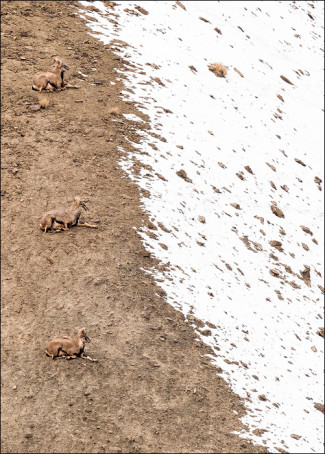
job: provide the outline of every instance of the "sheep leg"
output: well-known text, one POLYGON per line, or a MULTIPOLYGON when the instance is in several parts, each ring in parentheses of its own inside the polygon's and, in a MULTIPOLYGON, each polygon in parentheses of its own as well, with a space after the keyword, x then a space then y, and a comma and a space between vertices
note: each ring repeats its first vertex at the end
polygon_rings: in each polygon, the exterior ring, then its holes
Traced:
POLYGON ((82 227, 94 228, 97 229, 98 227, 97 225, 93 225, 86 223, 78 223, 77 226, 82 227))
POLYGON ((98 362, 98 361, 97 359, 93 359, 89 356, 85 355, 85 353, 81 353, 80 357, 84 359, 90 360, 90 361, 94 362, 98 362))

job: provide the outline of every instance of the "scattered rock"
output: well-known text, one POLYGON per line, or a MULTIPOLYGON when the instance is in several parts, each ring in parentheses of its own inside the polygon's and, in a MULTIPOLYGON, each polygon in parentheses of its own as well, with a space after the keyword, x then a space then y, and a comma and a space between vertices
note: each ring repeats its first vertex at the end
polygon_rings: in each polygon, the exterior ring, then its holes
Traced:
POLYGON ((277 190, 276 186, 273 181, 270 181, 270 184, 273 189, 277 190))
POLYGON ((176 4, 182 8, 182 9, 186 11, 186 7, 179 1, 177 0, 176 3, 176 4))
POLYGON ((318 285, 319 288, 324 295, 324 287, 320 285, 318 285))
POLYGON ((246 165, 248 166, 243 167, 247 170, 246 171, 252 174, 254 174, 251 168, 249 167, 251 166, 246 165))
POLYGON ((186 171, 182 169, 176 172, 176 173, 179 177, 183 178, 186 182, 192 183, 192 180, 188 177, 186 172, 184 172, 186 171))
POLYGON ((148 221, 147 224, 146 224, 149 229, 153 230, 157 230, 157 227, 150 221, 148 221))
POLYGON ((239 178, 242 180, 246 180, 245 179, 242 172, 238 172, 240 173, 236 173, 236 174, 238 177, 239 178))
POLYGON ((235 203, 230 203, 230 205, 236 209, 241 210, 241 208, 239 204, 235 203))
POLYGON ((302 437, 300 435, 292 434, 291 433, 291 437, 297 440, 298 440, 302 437))
POLYGON ((309 249, 308 245, 307 245, 304 243, 302 243, 302 246, 307 252, 309 249))
POLYGON ((274 167, 272 164, 271 164, 267 162, 266 163, 275 173, 276 171, 275 165, 274 167))
POLYGON ((289 187, 288 189, 287 185, 282 185, 280 186, 284 191, 289 192, 289 187))
POLYGON ((200 335, 207 336, 211 336, 212 334, 211 330, 210 329, 206 329, 204 330, 200 330, 198 331, 202 334, 200 335))
POLYGON ((306 233, 311 235, 312 237, 313 233, 310 229, 308 229, 310 228, 302 225, 300 226, 302 230, 306 233))
POLYGON ((259 400, 263 401, 267 401, 268 400, 264 394, 262 394, 258 396, 259 400))
POLYGON ((280 275, 280 271, 276 269, 272 269, 269 271, 271 275, 275 277, 279 277, 280 275))
POLYGON ((222 35, 222 34, 221 30, 217 27, 215 27, 214 30, 221 35, 222 35))
POLYGON ((243 78, 245 76, 236 68, 234 68, 234 71, 238 73, 240 76, 241 77, 243 78))
POLYGON ((165 177, 158 173, 156 173, 156 176, 159 176, 157 177, 164 181, 168 181, 165 177))
POLYGON ((262 217, 260 217, 256 215, 254 217, 259 220, 263 225, 264 223, 264 218, 262 217))
POLYGON ((149 12, 140 6, 135 6, 135 10, 136 8, 140 13, 144 15, 148 15, 149 13, 149 12))
POLYGON ((168 250, 168 249, 167 245, 166 245, 162 243, 158 243, 164 250, 168 250))
POLYGON ((189 68, 193 71, 191 72, 196 73, 197 71, 197 69, 192 65, 189 66, 189 68))
POLYGON ((317 352, 317 350, 316 346, 312 346, 311 348, 313 352, 317 352))
POLYGON ((279 230, 279 233, 282 235, 286 235, 286 234, 285 230, 281 227, 279 230))
POLYGON ((94 84, 98 85, 102 85, 105 81, 104 79, 94 78, 93 81, 94 84))
POLYGON ((315 409, 316 409, 323 413, 324 415, 324 404, 318 403, 314 403, 314 405, 315 409))
POLYGON ((200 222, 204 224, 206 223, 206 220, 204 216, 198 216, 199 223, 200 222))
POLYGON ((221 168, 225 169, 223 168, 228 168, 221 162, 218 162, 218 164, 221 168))
POLYGON ((41 109, 41 106, 38 104, 33 104, 35 105, 30 105, 28 106, 28 110, 32 111, 30 112, 35 112, 41 109))
POLYGON ((282 80, 283 80, 287 83, 291 85, 294 85, 289 79, 282 75, 280 76, 282 80))
POLYGON ((295 158, 295 161, 301 165, 305 167, 307 165, 304 163, 299 159, 295 158))
POLYGON ((210 21, 202 17, 199 17, 199 19, 206 23, 212 23, 210 21))
POLYGON ((296 289, 300 289, 301 287, 293 281, 290 281, 289 284, 290 285, 294 288, 296 289))
POLYGON ((282 95, 278 94, 277 96, 283 103, 284 101, 284 97, 283 99, 282 95))
POLYGON ((274 214, 278 217, 283 218, 285 217, 283 212, 280 208, 275 205, 277 204, 272 204, 271 207, 271 209, 273 213, 274 214))
POLYGON ((321 184, 322 182, 322 180, 318 177, 316 176, 314 179, 315 183, 317 184, 321 184))
POLYGON ((274 240, 270 241, 269 240, 269 244, 273 247, 280 251, 281 252, 283 251, 282 247, 280 246, 282 246, 282 242, 274 240))
POLYGON ((324 327, 320 327, 318 331, 315 333, 322 337, 324 338, 324 327))

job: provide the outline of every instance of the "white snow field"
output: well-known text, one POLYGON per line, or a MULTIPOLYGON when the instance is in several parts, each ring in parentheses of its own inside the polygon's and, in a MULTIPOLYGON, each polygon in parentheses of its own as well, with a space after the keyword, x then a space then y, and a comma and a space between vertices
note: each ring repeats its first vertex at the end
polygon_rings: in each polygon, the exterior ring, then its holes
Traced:
POLYGON ((120 75, 125 84, 124 99, 134 101, 141 111, 150 116, 152 130, 143 134, 143 142, 120 164, 132 180, 151 195, 142 199, 144 210, 149 213, 153 229, 143 227, 140 232, 144 243, 161 262, 169 265, 168 271, 148 269, 167 293, 167 301, 184 313, 215 352, 212 361, 223 370, 222 374, 235 392, 246 399, 248 414, 243 421, 250 429, 241 435, 263 444, 272 452, 283 450, 293 453, 323 452, 323 415, 318 404, 323 404, 323 367, 324 341, 319 330, 323 325, 323 182, 323 43, 323 2, 200 1, 92 2, 80 1, 79 15, 86 19, 91 34, 106 44, 112 43, 115 52, 135 66, 120 75), (228 68, 226 78, 217 77, 207 66, 220 62, 228 68), (143 163, 140 174, 134 171, 134 161, 143 163), (197 327, 196 318, 208 324, 202 330, 197 327))

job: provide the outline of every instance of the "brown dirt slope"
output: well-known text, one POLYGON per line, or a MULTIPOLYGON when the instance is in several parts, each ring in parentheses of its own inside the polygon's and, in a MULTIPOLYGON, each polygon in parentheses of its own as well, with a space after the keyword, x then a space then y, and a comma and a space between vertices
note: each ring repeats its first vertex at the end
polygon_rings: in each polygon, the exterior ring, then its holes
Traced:
POLYGON ((147 257, 134 228, 148 221, 140 206, 138 188, 130 182, 117 163, 121 156, 118 145, 130 150, 128 139, 138 141, 137 124, 115 114, 116 123, 108 110, 116 105, 122 113, 136 113, 134 106, 120 99, 121 81, 111 86, 109 80, 115 80, 114 68, 123 69, 123 61, 89 35, 82 20, 74 16, 76 2, 4 1, 2 5, 2 348, 2 453, 42 452, 69 453, 92 452, 261 452, 266 451, 231 433, 242 428, 239 418, 245 411, 243 403, 216 374, 216 370, 203 355, 210 350, 200 342, 195 342, 196 335, 180 314, 165 302, 163 292, 140 268, 157 265, 153 258, 147 257), (80 90, 69 90, 44 95, 51 101, 49 107, 36 112, 28 112, 28 105, 37 102, 39 94, 31 90, 32 74, 48 67, 54 54, 60 57, 70 66, 66 81, 80 85, 80 90), (69 205, 78 194, 90 209, 83 218, 89 222, 100 221, 98 230, 75 228, 68 232, 43 234, 39 228, 39 219, 43 212, 60 204, 69 205), (83 325, 92 341, 85 350, 100 361, 95 364, 81 359, 53 361, 44 354, 45 343, 52 337, 72 334, 83 325), (92 74, 105 80, 102 85, 90 85, 92 74), (79 80, 78 71, 89 75, 89 79, 79 80), (96 67, 98 71, 91 73, 90 67, 96 67))

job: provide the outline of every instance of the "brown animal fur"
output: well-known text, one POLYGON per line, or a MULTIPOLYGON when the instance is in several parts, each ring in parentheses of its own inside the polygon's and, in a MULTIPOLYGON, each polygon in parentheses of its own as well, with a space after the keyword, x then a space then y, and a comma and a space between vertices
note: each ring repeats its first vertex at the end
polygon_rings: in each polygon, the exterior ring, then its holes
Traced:
POLYGON ((67 88, 79 88, 69 84, 64 84, 63 80, 64 76, 64 72, 70 68, 67 65, 63 64, 62 60, 54 57, 54 62, 55 64, 53 69, 45 72, 41 72, 35 75, 32 80, 32 89, 40 92, 45 91, 63 90, 67 88))
POLYGON ((53 91, 56 89, 63 89, 63 75, 64 71, 70 69, 65 65, 63 64, 62 60, 58 59, 59 58, 54 58, 54 62, 55 64, 53 69, 45 72, 41 72, 35 75, 34 76, 32 82, 32 89, 42 92, 43 91, 53 91))
POLYGON ((75 197, 74 201, 70 209, 64 209, 60 208, 49 211, 45 213, 40 223, 40 227, 45 233, 49 230, 61 231, 62 230, 67 230, 71 227, 76 226, 94 228, 98 228, 98 226, 85 223, 83 224, 78 224, 79 218, 81 214, 81 210, 80 208, 81 204, 86 210, 86 206, 81 201, 79 197, 75 197))
POLYGON ((213 72, 217 77, 226 77, 227 73, 227 67, 220 63, 215 63, 208 66, 209 70, 213 72))
POLYGON ((89 343, 90 340, 86 333, 84 328, 79 330, 74 339, 66 337, 59 338, 55 338, 49 341, 46 347, 46 354, 54 360, 56 357, 68 359, 74 359, 80 357, 92 361, 97 362, 97 360, 91 358, 84 353, 85 343, 89 343))

